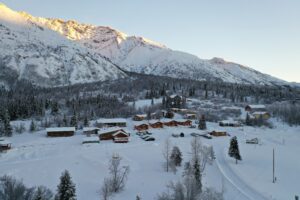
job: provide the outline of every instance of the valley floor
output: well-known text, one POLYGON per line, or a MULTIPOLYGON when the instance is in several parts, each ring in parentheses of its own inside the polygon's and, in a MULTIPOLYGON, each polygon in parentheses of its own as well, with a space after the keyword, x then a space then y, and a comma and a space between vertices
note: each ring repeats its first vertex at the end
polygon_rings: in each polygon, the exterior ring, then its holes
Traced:
MULTIPOLYGON (((123 164, 131 166, 128 182, 124 191, 116 195, 113 199, 118 200, 135 199, 136 195, 146 200, 155 199, 159 193, 166 191, 166 184, 170 181, 175 181, 181 179, 183 167, 178 170, 176 174, 165 172, 162 166, 164 161, 162 154, 165 139, 170 137, 173 145, 177 145, 183 153, 184 161, 188 161, 190 157, 190 143, 192 139, 191 132, 202 132, 196 129, 180 127, 174 128, 150 129, 157 141, 146 142, 139 138, 132 129, 132 121, 128 120, 130 126, 128 130, 132 133, 128 144, 116 144, 109 141, 102 141, 98 144, 80 144, 85 136, 78 132, 75 136, 67 138, 47 138, 45 132, 27 133, 9 138, 14 147, 8 152, 0 154, 0 175, 8 174, 23 180, 27 186, 44 185, 55 191, 62 171, 68 168, 76 185, 78 199, 100 200, 99 190, 105 177, 108 173, 108 161, 113 153, 119 153, 123 158, 123 164), (172 133, 181 133, 185 133, 185 138, 171 138, 172 133)), ((236 165, 234 160, 227 156, 230 137, 221 137, 210 140, 201 137, 201 141, 205 144, 213 145, 216 155, 216 161, 211 165, 207 165, 203 182, 206 187, 212 187, 219 191, 223 191, 225 199, 234 200, 294 199, 294 195, 300 195, 299 183, 300 175, 299 171, 300 167, 299 155, 300 149, 300 128, 288 127, 277 123, 275 129, 268 129, 247 127, 231 128, 222 128, 214 123, 207 123, 208 130, 220 129, 225 130, 232 136, 237 135, 243 160, 236 165), (276 171, 277 182, 272 184, 272 151, 275 147, 276 159, 276 171), (254 138, 255 136, 261 140, 259 145, 246 144, 244 140, 254 138)))

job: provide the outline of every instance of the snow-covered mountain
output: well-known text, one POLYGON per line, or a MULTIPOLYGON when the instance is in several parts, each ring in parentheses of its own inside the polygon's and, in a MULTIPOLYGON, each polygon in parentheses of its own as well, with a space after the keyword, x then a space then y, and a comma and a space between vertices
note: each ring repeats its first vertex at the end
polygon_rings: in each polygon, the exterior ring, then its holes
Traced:
MULTIPOLYGON (((109 69, 114 69, 117 75, 113 78, 117 78, 123 74, 103 60, 100 56, 106 57, 113 63, 122 69, 127 71, 180 78, 185 78, 197 80, 220 80, 225 82, 236 83, 272 85, 280 85, 287 84, 287 82, 259 72, 250 68, 235 63, 227 62, 219 58, 214 58, 210 60, 201 59, 196 56, 183 52, 172 50, 161 44, 149 40, 142 37, 130 36, 109 27, 97 26, 79 23, 73 20, 65 21, 58 19, 51 19, 38 17, 34 17, 24 12, 19 12, 18 17, 35 28, 37 38, 39 34, 44 35, 42 29, 50 29, 65 37, 69 42, 62 40, 64 43, 73 44, 71 46, 76 46, 78 51, 84 51, 94 55, 87 58, 93 58, 101 61, 102 64, 107 64, 109 69), (78 46, 85 46, 84 50, 78 46), (77 47, 74 43, 77 43, 77 47)), ((80 70, 76 75, 77 79, 71 78, 71 83, 76 82, 86 81, 86 77, 81 77, 81 71, 86 69, 89 72, 90 65, 86 65, 80 64, 80 70)), ((59 49, 60 53, 65 54, 73 52, 70 48, 65 48, 66 45, 60 45, 64 47, 59 49)), ((63 64, 77 68, 77 66, 73 59, 68 59, 63 64)), ((61 70, 61 64, 46 69, 50 71, 61 70)), ((91 78, 87 81, 92 81, 98 78, 98 72, 90 74, 91 78)), ((82 56, 72 56, 78 59, 82 56)), ((46 35, 53 35, 58 36, 55 34, 48 34, 49 30, 46 35)), ((36 48, 41 48, 38 43, 36 48)), ((63 76, 56 75, 61 79, 63 76)), ((48 60, 48 56, 44 56, 48 60)))
POLYGON ((41 86, 57 86, 80 83, 99 81, 111 79, 116 79, 127 75, 115 65, 100 55, 78 43, 67 39, 63 36, 56 32, 29 20, 20 13, 13 11, 0 3, 0 80, 1 84, 5 84, 12 83, 16 80, 25 79, 41 86))

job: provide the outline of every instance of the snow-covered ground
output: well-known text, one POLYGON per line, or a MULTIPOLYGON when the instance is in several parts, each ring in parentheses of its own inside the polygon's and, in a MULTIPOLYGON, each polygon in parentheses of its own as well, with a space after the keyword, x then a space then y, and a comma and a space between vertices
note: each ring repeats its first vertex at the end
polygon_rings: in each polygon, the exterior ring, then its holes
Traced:
MULTIPOLYGON (((16 135, 9 139, 13 144, 13 149, 5 153, 0 154, 0 175, 8 174, 23 180, 28 186, 45 185, 55 191, 62 171, 66 169, 70 171, 77 188, 78 199, 86 199, 93 200, 99 199, 99 189, 104 178, 108 173, 108 162, 112 154, 118 152, 123 158, 123 163, 130 166, 130 175, 125 191, 115 196, 114 200, 134 199, 136 195, 140 195, 143 199, 155 199, 156 195, 165 190, 165 185, 172 180, 180 180, 182 168, 175 174, 165 172, 162 167, 163 161, 162 150, 165 139, 171 137, 172 144, 179 146, 183 153, 184 160, 188 162, 191 137, 190 132, 202 132, 196 129, 180 127, 174 128, 150 129, 157 141, 151 142, 145 142, 136 135, 132 129, 132 122, 128 119, 129 125, 128 129, 132 131, 130 142, 126 144, 115 144, 110 141, 102 141, 98 144, 80 144, 85 136, 78 132, 75 136, 66 138, 47 138, 44 131, 16 135), (187 137, 181 138, 173 138, 170 134, 184 132, 187 137)), ((239 141, 240 149, 243 160, 237 166, 233 159, 229 158, 227 154, 230 137, 222 137, 209 140, 202 138, 202 142, 213 145, 217 158, 213 165, 208 165, 204 175, 204 185, 215 188, 219 191, 224 191, 225 199, 251 199, 255 200, 266 199, 293 199, 295 195, 300 195, 299 186, 297 182, 300 178, 300 162, 298 157, 300 138, 300 127, 289 127, 276 123, 277 127, 273 129, 254 128, 250 127, 232 128, 223 128, 232 136, 236 135, 239 141), (275 147, 276 157, 276 172, 277 182, 272 184, 272 151, 275 147), (261 140, 259 145, 246 144, 244 140, 257 137, 261 140)), ((208 123, 208 130, 220 129, 216 123, 208 123)))

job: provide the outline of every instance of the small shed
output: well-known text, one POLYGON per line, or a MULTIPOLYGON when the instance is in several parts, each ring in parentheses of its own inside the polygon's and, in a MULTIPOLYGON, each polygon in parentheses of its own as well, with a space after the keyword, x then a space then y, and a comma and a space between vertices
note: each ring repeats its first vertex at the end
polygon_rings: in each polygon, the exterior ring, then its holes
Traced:
POLYGON ((0 151, 3 151, 11 149, 11 142, 7 140, 1 140, 0 143, 0 151))
POLYGON ((87 137, 83 138, 82 143, 83 144, 98 143, 100 143, 99 137, 95 136, 91 137, 87 137))
POLYGON ((149 125, 153 128, 163 128, 164 124, 163 123, 158 121, 158 122, 152 123, 149 125))
POLYGON ((104 119, 100 119, 96 121, 96 123, 97 127, 101 128, 106 127, 126 127, 127 125, 127 120, 123 118, 112 118, 110 119, 106 118, 102 118, 104 119))
POLYGON ((147 115, 145 114, 137 114, 139 115, 135 115, 132 119, 135 121, 142 121, 146 119, 147 117, 147 115))
POLYGON ((258 111, 265 111, 266 110, 266 106, 264 105, 248 105, 245 107, 245 111, 251 112, 258 111))
POLYGON ((126 133, 122 131, 119 131, 113 134, 113 141, 116 143, 127 143, 129 140, 129 135, 126 133))
POLYGON ((75 127, 57 127, 55 128, 47 128, 46 130, 48 138, 49 137, 66 137, 73 136, 75 132, 75 127))
POLYGON ((97 135, 99 130, 101 130, 99 128, 95 127, 84 127, 83 129, 83 133, 88 136, 91 135, 97 135))
POLYGON ((216 137, 225 136, 227 136, 227 132, 225 131, 215 130, 209 133, 209 134, 216 137))
POLYGON ((136 125, 134 128, 138 131, 144 131, 149 129, 149 125, 147 124, 139 124, 141 125, 136 125))
POLYGON ((117 133, 118 132, 123 132, 127 134, 125 130, 116 128, 110 128, 108 129, 102 130, 99 132, 99 136, 100 140, 113 140, 113 134, 117 133))
POLYGON ((177 121, 173 120, 172 121, 166 122, 164 122, 164 125, 167 126, 172 127, 177 126, 177 121))

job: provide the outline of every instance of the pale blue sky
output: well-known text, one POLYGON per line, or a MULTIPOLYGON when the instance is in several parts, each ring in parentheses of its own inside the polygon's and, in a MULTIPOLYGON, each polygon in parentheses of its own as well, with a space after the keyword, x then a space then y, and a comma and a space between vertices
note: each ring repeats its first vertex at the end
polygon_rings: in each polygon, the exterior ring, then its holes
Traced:
POLYGON ((67 19, 74 19, 78 21, 92 24, 110 26, 128 34, 142 36, 164 44, 173 49, 189 52, 203 58, 221 57, 227 60, 246 65, 265 73, 290 81, 300 81, 300 0, 294 0, 1 0, 8 6, 15 10, 22 10, 38 16, 67 19))

